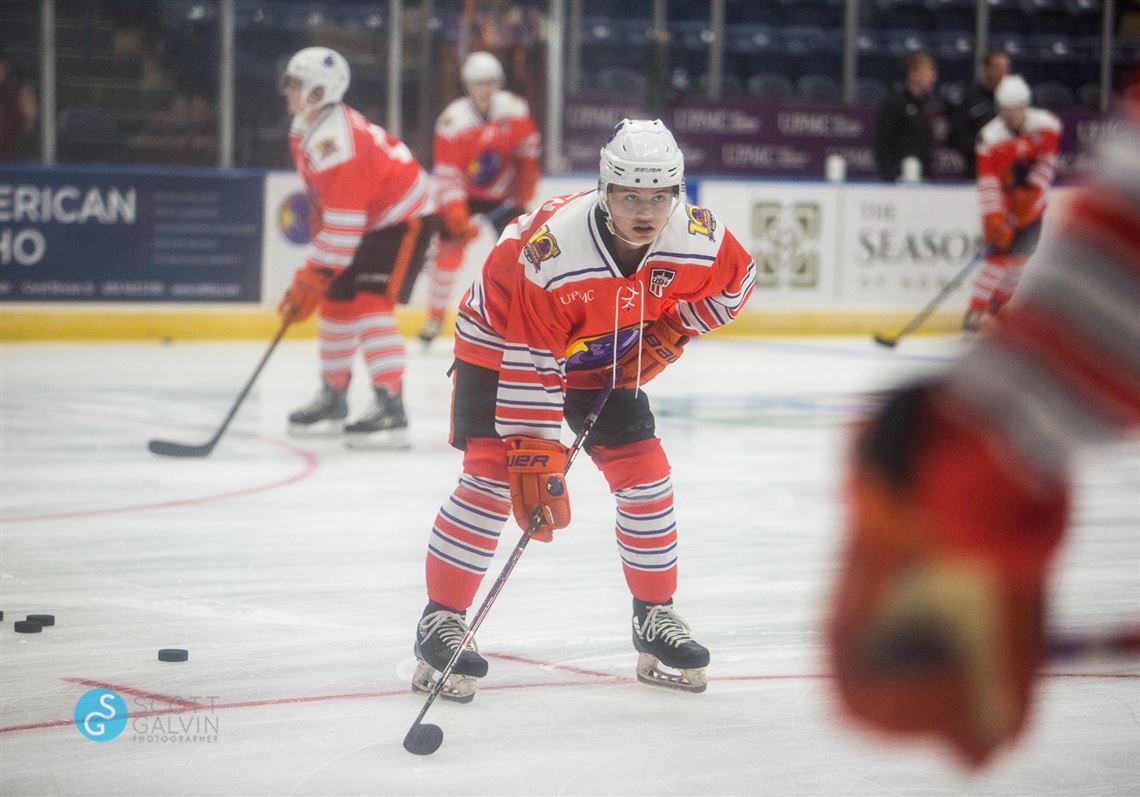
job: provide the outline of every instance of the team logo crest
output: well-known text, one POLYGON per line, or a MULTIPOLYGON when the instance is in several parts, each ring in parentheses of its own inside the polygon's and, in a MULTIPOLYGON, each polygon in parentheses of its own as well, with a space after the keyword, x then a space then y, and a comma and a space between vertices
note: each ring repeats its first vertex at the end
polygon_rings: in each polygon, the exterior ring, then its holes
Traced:
POLYGON ((648 286, 650 293, 658 298, 662 298, 665 290, 675 279, 676 273, 674 270, 665 268, 653 268, 650 272, 648 286))
POLYGON ((504 166, 504 159, 501 153, 494 150, 489 149, 483 151, 468 163, 466 171, 471 184, 478 187, 485 188, 489 186, 501 176, 504 166))
POLYGON ((549 230, 547 225, 543 225, 528 241, 522 250, 527 261, 538 271, 543 261, 549 260, 559 255, 560 251, 556 240, 549 230))
POLYGON ((339 151, 336 142, 333 138, 329 138, 316 143, 316 149, 320 158, 326 158, 339 151))
POLYGON ((302 245, 308 244, 311 240, 311 227, 314 214, 314 208, 308 196, 302 192, 294 192, 286 197, 280 204, 277 214, 278 227, 285 238, 293 244, 302 245))
MULTIPOLYGON (((600 335, 580 338, 571 342, 565 352, 567 371, 591 370, 607 366, 613 362, 615 355, 615 334, 611 332, 600 335)), ((637 344, 639 336, 639 327, 635 325, 619 329, 616 336, 616 356, 621 356, 637 344)))
POLYGON ((717 225, 716 219, 711 212, 707 209, 691 205, 687 205, 687 213, 689 220, 688 230, 690 234, 706 236, 710 241, 714 241, 714 235, 717 225))
POLYGON ((823 211, 819 202, 803 201, 790 203, 770 202, 758 202, 753 205, 752 220, 752 234, 754 243, 752 254, 757 268, 756 285, 762 288, 815 288, 820 283, 823 218, 823 211))

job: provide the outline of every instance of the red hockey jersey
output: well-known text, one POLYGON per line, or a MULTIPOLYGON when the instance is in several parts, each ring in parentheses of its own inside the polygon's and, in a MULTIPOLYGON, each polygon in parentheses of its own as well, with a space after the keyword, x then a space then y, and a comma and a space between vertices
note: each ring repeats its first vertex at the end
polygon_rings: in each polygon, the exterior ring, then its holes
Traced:
POLYGON ((979 199, 982 216, 1001 214, 1017 229, 1024 228, 1041 217, 1046 207, 1046 191, 1053 182, 1060 145, 1061 123, 1053 114, 1039 108, 1027 108, 1023 125, 1019 131, 1012 131, 1000 116, 987 123, 979 133, 976 149, 979 199))
POLYGON ((290 146, 296 167, 305 184, 314 208, 314 237, 306 265, 340 269, 349 265, 364 233, 373 229, 388 227, 435 212, 428 176, 404 143, 347 105, 337 104, 327 108, 308 126, 297 117, 290 132, 290 146))
POLYGON ((676 328, 696 337, 734 320, 751 294, 756 269, 750 255, 707 209, 686 204, 676 209, 636 270, 626 278, 605 245, 596 191, 554 198, 509 225, 460 304, 456 330, 455 355, 463 361, 499 371, 496 423, 498 434, 559 438, 565 388, 601 388, 614 358, 640 344, 641 331, 659 317, 666 317, 676 328))
POLYGON ((507 91, 497 91, 492 95, 488 117, 481 116, 469 98, 463 97, 450 103, 437 120, 434 144, 434 174, 439 207, 469 198, 493 201, 512 199, 520 206, 526 206, 533 194, 538 174, 538 160, 540 153, 540 135, 523 99, 507 91))

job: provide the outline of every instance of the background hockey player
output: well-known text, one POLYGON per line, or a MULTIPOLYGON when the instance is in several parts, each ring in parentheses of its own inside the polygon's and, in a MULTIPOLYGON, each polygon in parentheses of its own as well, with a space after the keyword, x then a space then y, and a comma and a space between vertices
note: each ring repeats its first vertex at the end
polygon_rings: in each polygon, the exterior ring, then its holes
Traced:
POLYGON ((1047 192, 1053 182, 1060 145, 1061 125, 1057 117, 1046 110, 1030 107, 1030 88, 1019 75, 1006 75, 998 85, 994 96, 999 115, 985 125, 979 134, 976 148, 979 202, 982 216, 984 241, 991 248, 975 284, 963 325, 967 332, 989 327, 994 317, 1012 296, 1025 264, 1038 242, 1047 201, 1047 192))
POLYGON ((524 99, 503 89, 504 73, 501 64, 490 52, 472 52, 464 61, 460 75, 467 95, 451 102, 437 119, 434 142, 434 178, 442 224, 439 247, 431 277, 427 321, 419 337, 428 344, 438 335, 446 310, 452 306, 451 289, 468 243, 479 235, 480 229, 471 216, 482 215, 499 236, 508 223, 525 210, 533 198, 539 174, 540 136, 524 99))
MULTIPOLYGON (((605 477, 617 503, 616 537, 626 580, 633 597, 633 641, 639 654, 638 675, 646 683, 703 691, 709 657, 672 605, 678 562, 670 469, 643 385, 679 358, 688 339, 726 324, 739 313, 751 293, 755 269, 750 255, 708 210, 686 204, 683 155, 661 121, 622 120, 602 149, 598 190, 555 198, 511 223, 460 304, 455 347, 452 444, 465 452, 458 486, 440 509, 430 538, 426 566, 428 603, 417 629, 415 649, 419 662, 413 688, 427 692, 466 632, 465 617, 511 514, 525 528, 539 507, 545 520, 534 537, 546 541, 570 523, 570 501, 562 475, 568 450, 559 441, 563 418, 576 432, 617 364, 617 384, 586 442, 586 451, 605 477)), ((471 699, 476 679, 487 673, 487 662, 472 648, 463 652, 443 694, 454 699, 471 699)))
POLYGON ((878 729, 909 735, 929 735, 949 744, 971 764, 979 765, 1025 730, 1042 653, 1047 577, 1069 517, 1072 454, 1083 444, 1111 441, 1140 426, 1140 95, 1127 106, 1123 132, 1105 147, 1099 178, 1067 207, 1056 238, 1034 258, 1032 272, 994 330, 941 377, 898 391, 858 435, 848 482, 848 540, 829 633, 832 663, 844 704, 851 714, 878 729))
POLYGON ((301 322, 317 310, 322 387, 313 402, 289 415, 290 430, 295 433, 345 432, 348 446, 404 446, 407 421, 401 395, 405 358, 404 345, 392 315, 397 302, 405 300, 437 226, 429 178, 405 144, 341 101, 349 83, 349 65, 339 53, 324 47, 310 47, 292 56, 282 77, 282 90, 290 113, 294 115, 289 138, 293 157, 314 206, 314 240, 307 257, 278 308, 282 315, 301 322), (375 402, 360 418, 346 427, 348 387, 357 350, 362 353, 375 395, 375 402))

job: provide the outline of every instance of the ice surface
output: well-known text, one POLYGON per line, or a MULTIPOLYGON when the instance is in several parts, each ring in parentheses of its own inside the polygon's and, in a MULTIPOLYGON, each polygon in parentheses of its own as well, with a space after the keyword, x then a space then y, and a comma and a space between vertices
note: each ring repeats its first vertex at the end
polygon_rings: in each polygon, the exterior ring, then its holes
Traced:
MULTIPOLYGON (((423 605, 423 557, 432 519, 458 474, 460 455, 447 446, 448 344, 428 352, 411 345, 406 391, 414 445, 410 452, 348 452, 338 440, 294 440, 284 436, 286 412, 308 400, 316 386, 315 341, 283 342, 218 449, 205 460, 159 459, 145 449, 151 437, 198 443, 210 438, 266 344, 5 344, 0 350, 0 610, 0 793, 18 794, 956 794, 1140 794, 1140 665, 1136 660, 1056 665, 1044 683, 1032 730, 1021 745, 973 777, 932 747, 900 747, 850 729, 838 719, 823 668, 820 628, 839 538, 837 489, 845 427, 879 387, 938 366, 955 350, 951 340, 912 339, 890 352, 863 340, 702 341, 649 389, 674 472, 681 551, 678 608, 712 652, 709 689, 700 696, 638 685, 628 627, 630 604, 613 539, 611 501, 600 476, 584 456, 569 475, 575 521, 552 545, 531 544, 478 636, 493 668, 473 704, 435 704, 426 718, 445 729, 444 746, 430 758, 413 757, 400 744, 423 700, 410 692, 413 629, 423 605), (82 737, 72 718, 77 699, 97 685, 116 689, 130 707, 128 726, 116 740, 100 744, 82 737), (38 635, 16 635, 11 622, 33 612, 53 612, 58 624, 38 635), (161 647, 188 648, 186 664, 157 662, 161 647)), ((1140 615, 1140 451, 1124 443, 1082 460, 1077 521, 1055 586, 1053 624, 1068 629, 1102 629, 1140 615)), ((364 411, 368 390, 358 373, 352 410, 364 411)), ((495 576, 517 532, 508 530, 490 575, 495 576)))

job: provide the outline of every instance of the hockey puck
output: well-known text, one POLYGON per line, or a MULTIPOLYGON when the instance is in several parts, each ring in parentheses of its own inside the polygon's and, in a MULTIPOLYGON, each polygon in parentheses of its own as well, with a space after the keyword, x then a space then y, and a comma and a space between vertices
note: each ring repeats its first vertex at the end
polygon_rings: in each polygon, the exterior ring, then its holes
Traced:
POLYGON ((158 652, 158 660, 166 662, 184 662, 188 660, 189 655, 187 650, 183 649, 160 649, 158 652))
POLYGON ((40 633, 42 630, 42 625, 36 622, 26 621, 16 621, 14 624, 14 630, 18 633, 40 633))
POLYGON ((55 619, 54 615, 46 614, 31 614, 26 616, 26 621, 41 624, 39 625, 46 627, 55 625, 55 619))

